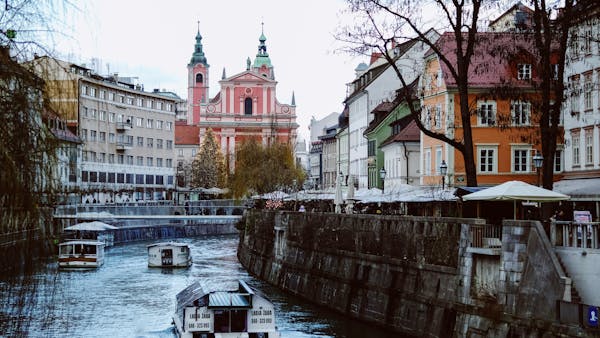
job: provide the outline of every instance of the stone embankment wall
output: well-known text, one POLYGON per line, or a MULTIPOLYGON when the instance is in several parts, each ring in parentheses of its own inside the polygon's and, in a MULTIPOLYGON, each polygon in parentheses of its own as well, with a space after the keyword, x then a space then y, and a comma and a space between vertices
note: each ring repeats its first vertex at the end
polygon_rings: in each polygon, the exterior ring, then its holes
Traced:
POLYGON ((274 212, 261 210, 248 210, 240 237, 238 256, 241 263, 250 273, 287 291, 351 317, 373 323, 394 331, 416 336, 447 337, 453 333, 457 336, 531 336, 582 335, 580 328, 560 326, 556 321, 556 300, 565 300, 570 286, 546 241, 540 234, 540 223, 506 223, 503 228, 501 249, 470 249, 470 227, 483 224, 481 219, 429 218, 425 217, 352 215, 324 213, 274 212))

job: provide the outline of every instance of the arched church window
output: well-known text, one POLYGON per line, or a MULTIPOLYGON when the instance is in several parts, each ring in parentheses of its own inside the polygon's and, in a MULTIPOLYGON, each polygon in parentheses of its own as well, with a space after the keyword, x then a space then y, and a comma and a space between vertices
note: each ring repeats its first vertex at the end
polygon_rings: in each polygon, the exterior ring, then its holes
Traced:
POLYGON ((196 76, 196 83, 203 83, 203 75, 200 73, 199 72, 196 76))
POLYGON ((252 98, 246 98, 244 102, 244 111, 245 115, 252 115, 253 102, 252 98))

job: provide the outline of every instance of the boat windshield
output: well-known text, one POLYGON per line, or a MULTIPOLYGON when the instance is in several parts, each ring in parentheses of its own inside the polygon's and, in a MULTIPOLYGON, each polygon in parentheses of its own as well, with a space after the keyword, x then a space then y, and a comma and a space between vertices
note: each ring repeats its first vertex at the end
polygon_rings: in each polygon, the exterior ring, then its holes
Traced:
POLYGON ((63 255, 69 255, 73 254, 73 245, 61 245, 60 248, 60 254, 63 255))

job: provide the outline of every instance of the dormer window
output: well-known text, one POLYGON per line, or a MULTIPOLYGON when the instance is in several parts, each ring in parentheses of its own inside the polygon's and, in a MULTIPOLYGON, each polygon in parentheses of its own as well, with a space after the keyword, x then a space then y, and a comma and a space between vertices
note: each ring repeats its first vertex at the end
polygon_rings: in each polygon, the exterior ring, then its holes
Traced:
POLYGON ((532 75, 532 71, 531 64, 518 64, 517 67, 517 78, 520 80, 530 80, 532 75))

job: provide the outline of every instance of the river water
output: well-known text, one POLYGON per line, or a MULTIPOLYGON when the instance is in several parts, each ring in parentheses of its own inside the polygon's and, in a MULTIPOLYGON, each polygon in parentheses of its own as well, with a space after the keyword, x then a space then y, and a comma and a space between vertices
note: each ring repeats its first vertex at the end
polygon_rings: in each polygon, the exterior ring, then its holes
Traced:
POLYGON ((353 320, 348 320, 335 313, 312 305, 253 278, 243 269, 236 257, 238 236, 209 236, 197 238, 184 238, 177 241, 189 243, 194 263, 189 269, 159 269, 147 267, 147 245, 153 242, 138 242, 107 248, 104 265, 97 270, 79 271, 59 271, 55 261, 41 262, 30 274, 14 276, 0 275, 0 337, 175 337, 170 317, 174 311, 176 294, 194 281, 200 280, 204 287, 209 290, 237 289, 237 279, 243 279, 269 297, 276 307, 276 324, 283 337, 379 337, 386 338, 399 336, 353 320))

